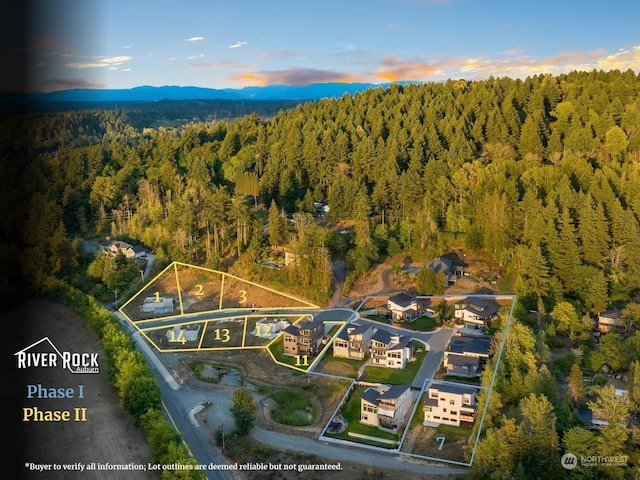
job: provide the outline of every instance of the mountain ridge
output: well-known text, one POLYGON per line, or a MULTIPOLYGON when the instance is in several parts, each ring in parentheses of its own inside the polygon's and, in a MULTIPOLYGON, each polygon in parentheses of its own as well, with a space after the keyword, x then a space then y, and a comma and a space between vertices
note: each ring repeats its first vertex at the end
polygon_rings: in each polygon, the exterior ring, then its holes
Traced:
POLYGON ((319 83, 301 86, 293 85, 273 85, 261 87, 245 87, 237 89, 231 88, 219 89, 190 86, 139 86, 127 89, 73 89, 44 93, 34 93, 22 94, 27 100, 37 102, 92 102, 109 101, 107 102, 178 100, 318 100, 323 98, 340 97, 345 94, 351 95, 372 88, 385 88, 390 84, 352 83, 336 83, 319 83))

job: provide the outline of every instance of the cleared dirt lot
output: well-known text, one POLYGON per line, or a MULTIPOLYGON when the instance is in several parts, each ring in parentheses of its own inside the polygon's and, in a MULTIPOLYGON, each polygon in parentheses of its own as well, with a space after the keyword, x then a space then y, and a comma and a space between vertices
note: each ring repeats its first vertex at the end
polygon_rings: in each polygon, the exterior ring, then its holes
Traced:
MULTIPOLYGON (((18 377, 15 358, 9 376, 16 401, 7 411, 21 432, 21 442, 16 442, 15 448, 19 450, 19 454, 13 457, 18 476, 12 478, 39 479, 90 479, 155 480, 162 477, 157 473, 134 470, 70 471, 64 469, 39 472, 24 466, 29 463, 49 465, 78 464, 85 466, 91 462, 124 465, 132 464, 145 466, 152 461, 150 448, 141 429, 135 426, 133 417, 119 407, 119 399, 107 384, 106 367, 98 346, 98 337, 86 327, 82 318, 77 315, 67 306, 49 300, 33 300, 24 304, 19 309, 0 315, 0 322, 5 326, 23 326, 21 343, 13 348, 14 353, 38 341, 47 336, 58 350, 76 353, 99 353, 100 374, 75 374, 64 368, 30 368, 22 371, 18 377), (72 411, 72 420, 55 422, 39 421, 22 422, 24 407, 36 407, 41 411, 72 411), (74 398, 36 398, 50 395, 52 389, 73 388, 74 398), (86 408, 86 422, 72 421, 75 407, 86 408), (38 389, 32 399, 28 397, 28 385, 40 385, 44 390, 38 389), (83 385, 84 398, 79 398, 79 385, 83 385)), ((53 347, 47 342, 43 342, 29 351, 53 351, 53 347)))

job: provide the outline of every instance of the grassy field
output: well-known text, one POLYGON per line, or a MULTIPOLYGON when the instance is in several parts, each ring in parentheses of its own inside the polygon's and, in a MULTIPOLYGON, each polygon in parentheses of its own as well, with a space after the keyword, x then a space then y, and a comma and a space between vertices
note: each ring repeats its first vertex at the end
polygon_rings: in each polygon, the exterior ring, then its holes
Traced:
POLYGON ((370 366, 364 367, 367 374, 365 378, 367 382, 395 384, 411 384, 422 363, 426 357, 426 351, 422 351, 416 355, 416 359, 412 362, 408 363, 404 369, 397 369, 382 367, 370 366))
POLYGON ((277 389, 267 394, 276 403, 271 413, 272 419, 279 423, 286 425, 299 426, 303 426, 312 424, 316 413, 314 405, 320 406, 319 400, 311 392, 300 389, 277 389))

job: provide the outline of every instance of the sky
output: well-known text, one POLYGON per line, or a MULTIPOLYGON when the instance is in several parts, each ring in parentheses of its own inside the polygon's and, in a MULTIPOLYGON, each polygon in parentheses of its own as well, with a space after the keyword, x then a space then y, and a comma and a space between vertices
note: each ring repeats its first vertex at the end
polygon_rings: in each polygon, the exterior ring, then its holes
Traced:
MULTIPOLYGON (((4 52, 0 55, 0 70, 9 72, 11 59, 22 54, 23 75, 0 74, 0 90, 54 91, 75 88, 130 88, 143 85, 173 85, 215 88, 237 88, 280 84, 293 85, 333 82, 362 82, 378 84, 399 81, 427 82, 454 79, 482 80, 490 76, 520 78, 541 74, 559 74, 577 70, 640 70, 640 0, 625 0, 305 0, 31 0, 23 12, 23 36, 8 19, 2 36, 4 52)), ((3 7, 13 2, 2 0, 3 7)))

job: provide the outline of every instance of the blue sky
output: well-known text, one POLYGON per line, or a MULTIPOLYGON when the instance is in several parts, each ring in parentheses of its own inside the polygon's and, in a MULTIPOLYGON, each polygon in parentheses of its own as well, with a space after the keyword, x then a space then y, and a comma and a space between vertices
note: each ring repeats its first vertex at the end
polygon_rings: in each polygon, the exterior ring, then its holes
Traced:
POLYGON ((450 78, 483 79, 491 75, 523 78, 540 73, 558 74, 574 70, 615 69, 640 71, 640 1, 632 0, 614 2, 587 0, 365 0, 32 0, 26 49, 27 90, 50 91, 71 88, 128 88, 143 85, 173 85, 227 88, 262 85, 343 82, 438 81, 450 78))

